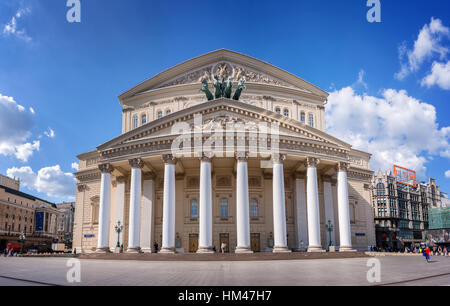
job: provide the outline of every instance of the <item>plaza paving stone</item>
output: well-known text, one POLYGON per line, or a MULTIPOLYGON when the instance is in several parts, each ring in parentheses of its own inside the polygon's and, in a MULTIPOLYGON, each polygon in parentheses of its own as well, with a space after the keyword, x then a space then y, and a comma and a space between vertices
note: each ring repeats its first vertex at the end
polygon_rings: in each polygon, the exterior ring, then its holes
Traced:
MULTIPOLYGON (((68 284, 66 276, 69 269, 67 265, 68 259, 62 258, 2 258, 0 260, 0 285, 38 285, 33 283, 27 283, 26 280, 43 283, 62 285, 107 285, 118 286, 122 285, 179 286, 288 286, 311 285, 359 285, 363 286, 378 285, 367 282, 368 263, 369 257, 351 258, 334 258, 299 260, 278 260, 230 261, 153 261, 124 259, 120 260, 80 259, 81 267, 81 283, 68 284), (14 279, 7 279, 3 277, 9 277, 14 279)), ((427 264, 421 256, 377 257, 381 264, 381 284, 408 285, 450 285, 450 257, 432 257, 432 263, 427 264)))

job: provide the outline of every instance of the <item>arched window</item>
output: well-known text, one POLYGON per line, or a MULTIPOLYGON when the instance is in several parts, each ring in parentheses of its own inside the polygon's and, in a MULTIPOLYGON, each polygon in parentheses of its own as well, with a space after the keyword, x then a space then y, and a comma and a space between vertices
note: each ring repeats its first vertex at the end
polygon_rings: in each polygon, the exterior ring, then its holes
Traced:
POLYGON ((277 114, 281 114, 281 109, 277 107, 275 111, 277 114))
POLYGON ((190 205, 190 214, 191 218, 198 218, 198 203, 197 199, 192 199, 190 205))
POLYGON ((157 118, 160 119, 163 117, 163 112, 161 111, 160 110, 157 114, 157 118))
POLYGON ((133 117, 133 129, 136 129, 138 126, 138 117, 139 116, 135 115, 133 117))
POLYGON ((147 117, 144 113, 144 115, 142 115, 141 121, 142 125, 145 125, 147 122, 147 117))
POLYGON ((220 207, 221 217, 223 218, 227 218, 228 216, 228 199, 224 198, 223 197, 220 201, 220 207))
POLYGON ((300 120, 302 123, 306 123, 306 115, 303 111, 302 113, 301 111, 300 120))
POLYGON ((289 110, 288 109, 284 109, 284 113, 283 113, 285 117, 289 117, 289 110))
POLYGON ((167 110, 166 111, 166 115, 170 115, 171 114, 171 110, 169 109, 167 110))
POLYGON ((250 213, 252 218, 257 218, 258 216, 258 201, 256 199, 252 199, 250 205, 250 213))
POLYGON ((309 115, 308 122, 309 126, 314 127, 314 115, 311 113, 309 113, 309 115))

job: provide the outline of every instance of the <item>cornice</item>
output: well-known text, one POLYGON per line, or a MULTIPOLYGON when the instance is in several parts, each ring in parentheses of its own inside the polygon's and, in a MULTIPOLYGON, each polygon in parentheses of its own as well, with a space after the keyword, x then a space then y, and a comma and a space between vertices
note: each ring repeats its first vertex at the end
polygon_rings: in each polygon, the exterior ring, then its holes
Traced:
POLYGON ((126 141, 142 138, 150 135, 159 130, 171 127, 178 122, 184 122, 193 119, 195 114, 200 114, 205 115, 220 111, 225 111, 229 113, 244 116, 248 118, 268 123, 277 122, 280 124, 280 128, 290 129, 302 136, 326 143, 334 143, 348 150, 352 149, 350 145, 326 133, 314 128, 308 126, 294 119, 288 118, 276 113, 256 106, 247 104, 237 101, 226 99, 220 99, 209 102, 206 102, 172 114, 162 118, 158 119, 138 128, 128 132, 118 137, 99 146, 97 150, 102 151, 114 145, 122 144, 126 141))

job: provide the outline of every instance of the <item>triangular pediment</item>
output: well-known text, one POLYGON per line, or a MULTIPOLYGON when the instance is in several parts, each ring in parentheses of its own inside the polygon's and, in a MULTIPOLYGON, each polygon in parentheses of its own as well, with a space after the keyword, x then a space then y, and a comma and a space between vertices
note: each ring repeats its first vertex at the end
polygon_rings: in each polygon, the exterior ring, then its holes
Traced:
POLYGON ((213 75, 218 75, 220 79, 231 77, 236 82, 242 77, 248 83, 286 87, 294 89, 323 98, 329 96, 326 92, 317 87, 294 75, 272 65, 252 57, 231 51, 222 49, 195 58, 173 67, 155 76, 126 92, 119 97, 122 101, 135 96, 160 89, 177 86, 200 84, 203 78, 210 83, 214 82, 213 75))
POLYGON ((207 133, 221 127, 224 131, 229 123, 235 127, 237 133, 241 129, 244 131, 253 126, 258 130, 258 124, 262 122, 266 123, 268 130, 270 134, 270 128, 277 124, 280 138, 287 141, 300 141, 310 143, 316 145, 321 145, 337 149, 348 150, 352 149, 350 145, 319 130, 310 127, 293 119, 287 118, 271 111, 247 103, 226 99, 220 99, 209 102, 206 102, 172 114, 154 121, 122 135, 96 148, 100 151, 120 149, 130 146, 138 146, 147 143, 157 141, 171 141, 181 134, 193 131, 200 131, 207 133), (178 123, 183 123, 186 128, 180 131, 173 131, 173 126, 178 123))

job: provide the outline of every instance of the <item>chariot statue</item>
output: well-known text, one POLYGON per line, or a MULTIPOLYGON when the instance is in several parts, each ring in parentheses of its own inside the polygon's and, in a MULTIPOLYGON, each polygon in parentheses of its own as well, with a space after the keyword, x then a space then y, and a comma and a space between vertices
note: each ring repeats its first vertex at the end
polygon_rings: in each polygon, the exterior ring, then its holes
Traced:
MULTIPOLYGON (((207 79, 203 78, 202 81, 202 86, 201 91, 205 93, 206 97, 209 101, 216 99, 223 98, 231 99, 233 86, 233 77, 229 76, 226 82, 224 77, 221 82, 218 75, 214 75, 214 80, 213 84, 214 88, 214 96, 211 92, 208 87, 208 83, 207 79)), ((247 89, 244 84, 245 82, 244 78, 240 77, 237 88, 233 97, 233 100, 239 100, 243 90, 247 89)))

